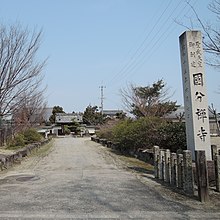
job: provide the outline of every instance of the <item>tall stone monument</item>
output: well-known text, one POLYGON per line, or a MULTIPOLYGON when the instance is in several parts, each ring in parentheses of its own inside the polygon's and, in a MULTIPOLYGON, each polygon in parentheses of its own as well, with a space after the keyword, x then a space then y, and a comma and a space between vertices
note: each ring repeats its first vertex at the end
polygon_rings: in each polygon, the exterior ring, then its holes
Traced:
POLYGON ((200 31, 186 31, 179 37, 181 58, 182 74, 183 88, 184 98, 185 118, 186 122, 187 144, 187 148, 192 151, 192 158, 195 159, 195 150, 204 150, 206 155, 206 160, 211 160, 211 153, 210 134, 209 121, 208 106, 206 86, 205 77, 204 60, 203 56, 202 37, 200 31))

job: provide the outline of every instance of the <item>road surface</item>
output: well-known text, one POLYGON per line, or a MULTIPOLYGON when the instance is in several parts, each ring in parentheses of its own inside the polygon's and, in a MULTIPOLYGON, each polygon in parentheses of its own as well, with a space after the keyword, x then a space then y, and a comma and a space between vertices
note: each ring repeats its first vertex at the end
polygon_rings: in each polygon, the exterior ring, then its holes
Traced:
POLYGON ((67 137, 55 139, 50 153, 44 157, 30 157, 17 166, 5 173, 0 174, 0 219, 99 219, 202 219, 220 219, 220 213, 214 212, 208 212, 201 209, 196 209, 189 205, 172 200, 163 196, 150 185, 145 184, 141 181, 131 172, 120 167, 114 159, 109 157, 105 152, 105 148, 96 143, 92 142, 87 138, 80 138, 67 137))

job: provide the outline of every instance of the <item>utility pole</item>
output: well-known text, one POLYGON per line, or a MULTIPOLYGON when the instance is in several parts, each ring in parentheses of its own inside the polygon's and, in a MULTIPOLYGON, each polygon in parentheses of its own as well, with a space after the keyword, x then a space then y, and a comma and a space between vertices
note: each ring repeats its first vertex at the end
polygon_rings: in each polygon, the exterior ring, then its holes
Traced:
POLYGON ((104 98, 104 88, 106 88, 106 87, 102 85, 102 86, 99 87, 101 92, 101 96, 100 100, 101 98, 101 102, 100 111, 103 116, 103 112, 104 98))

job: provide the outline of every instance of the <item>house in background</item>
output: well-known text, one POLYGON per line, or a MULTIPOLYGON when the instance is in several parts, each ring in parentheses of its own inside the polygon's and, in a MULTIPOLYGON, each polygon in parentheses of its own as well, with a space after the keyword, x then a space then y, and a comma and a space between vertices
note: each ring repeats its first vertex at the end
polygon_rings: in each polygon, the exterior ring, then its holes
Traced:
POLYGON ((121 115, 125 115, 125 113, 121 110, 103 110, 103 115, 107 118, 113 119, 119 117, 121 115))
POLYGON ((83 119, 82 114, 74 113, 56 113, 55 120, 55 124, 59 126, 61 126, 61 130, 58 130, 58 135, 62 135, 66 132, 64 132, 65 127, 64 127, 65 125, 70 126, 75 124, 76 123, 81 124, 83 123, 83 119))
MULTIPOLYGON (((220 117, 220 113, 217 113, 216 117, 209 109, 208 115, 209 119, 210 131, 210 135, 213 136, 219 136, 220 117)), ((176 111, 169 114, 165 116, 165 118, 174 122, 178 122, 181 121, 185 122, 185 114, 184 107, 182 106, 180 106, 176 111)))
POLYGON ((74 122, 81 123, 83 122, 83 119, 81 114, 73 113, 56 113, 55 122, 57 124, 73 124, 74 122))

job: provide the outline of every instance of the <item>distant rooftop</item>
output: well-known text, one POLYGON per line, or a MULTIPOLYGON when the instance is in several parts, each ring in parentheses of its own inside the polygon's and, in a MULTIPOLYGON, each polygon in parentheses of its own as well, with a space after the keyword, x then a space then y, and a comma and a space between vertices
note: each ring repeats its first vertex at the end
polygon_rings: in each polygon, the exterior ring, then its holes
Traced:
POLYGON ((116 114, 123 113, 123 111, 121 110, 103 110, 103 114, 106 115, 111 116, 115 116, 116 114))
POLYGON ((80 115, 76 113, 56 113, 55 123, 56 122, 58 124, 73 123, 73 121, 77 122, 82 123, 83 119, 82 121, 82 115, 80 115))

